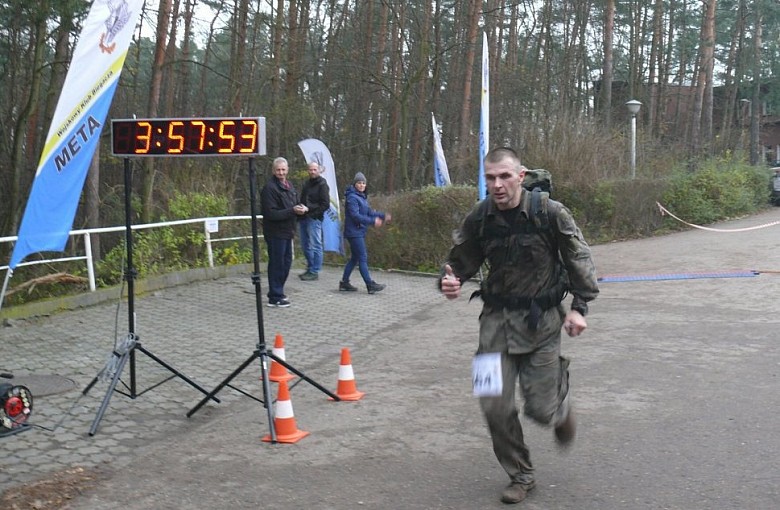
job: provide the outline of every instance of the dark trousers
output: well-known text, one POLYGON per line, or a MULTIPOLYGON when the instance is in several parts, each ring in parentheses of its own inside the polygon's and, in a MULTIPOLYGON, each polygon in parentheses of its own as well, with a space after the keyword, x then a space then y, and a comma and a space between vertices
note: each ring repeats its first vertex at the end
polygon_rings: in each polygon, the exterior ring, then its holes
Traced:
POLYGON ((345 267, 343 274, 342 281, 348 282, 355 266, 358 265, 361 276, 366 284, 369 284, 372 280, 369 272, 368 263, 368 256, 367 249, 364 237, 356 237, 354 238, 346 238, 350 246, 351 256, 345 267))
POLYGON ((289 274, 292 262, 292 240, 265 236, 265 242, 267 247, 268 259, 268 285, 269 287, 267 295, 270 301, 277 301, 284 298, 284 286, 289 274))

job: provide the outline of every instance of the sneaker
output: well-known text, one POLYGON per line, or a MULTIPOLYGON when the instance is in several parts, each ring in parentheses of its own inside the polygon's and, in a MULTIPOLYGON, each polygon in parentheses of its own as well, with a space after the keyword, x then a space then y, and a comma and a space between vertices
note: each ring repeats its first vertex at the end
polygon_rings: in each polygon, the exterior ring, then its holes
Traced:
POLYGON ((354 286, 349 283, 351 282, 345 281, 340 281, 339 284, 339 291, 344 291, 353 292, 359 290, 354 286))
POLYGON ((516 504, 526 499, 528 492, 532 490, 536 485, 533 481, 529 483, 525 483, 513 482, 505 488, 501 495, 501 502, 508 504, 516 504))
POLYGON ((291 303, 285 298, 273 301, 269 301, 268 306, 270 307, 274 307, 283 308, 290 307, 291 303))
POLYGON ((380 284, 376 282, 372 281, 371 282, 367 284, 368 295, 369 294, 374 294, 383 290, 387 286, 384 284, 380 284))
POLYGON ((307 272, 300 275, 299 276, 300 279, 304 281, 311 281, 318 280, 318 273, 307 272))
POLYGON ((555 426, 554 431, 555 438, 559 445, 564 447, 569 446, 576 436, 576 422, 573 410, 569 409, 568 415, 562 422, 555 426))

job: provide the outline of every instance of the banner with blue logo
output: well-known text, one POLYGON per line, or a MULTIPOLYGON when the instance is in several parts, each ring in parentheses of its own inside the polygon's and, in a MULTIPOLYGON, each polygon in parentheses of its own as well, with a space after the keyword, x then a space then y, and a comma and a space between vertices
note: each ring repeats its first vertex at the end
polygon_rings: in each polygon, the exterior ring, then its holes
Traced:
POLYGON ((330 208, 325 214, 323 220, 323 247, 324 251, 343 253, 341 238, 340 215, 340 204, 336 178, 335 167, 330 151, 323 142, 317 139, 307 139, 297 142, 308 164, 317 161, 322 170, 322 175, 328 184, 330 196, 330 208))
POLYGON ((117 85, 134 29, 139 19, 144 0, 95 0, 85 21, 61 93, 38 166, 9 265, 11 271, 28 255, 43 251, 64 251, 73 222, 85 179, 117 85))

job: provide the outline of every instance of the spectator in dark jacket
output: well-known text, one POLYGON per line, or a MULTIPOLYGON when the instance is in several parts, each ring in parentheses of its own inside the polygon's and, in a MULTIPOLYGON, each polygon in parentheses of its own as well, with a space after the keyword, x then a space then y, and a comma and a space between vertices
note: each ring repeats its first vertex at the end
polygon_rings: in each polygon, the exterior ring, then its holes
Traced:
POLYGON ((278 157, 273 162, 272 168, 273 174, 261 191, 263 223, 263 232, 268 254, 268 307, 290 307, 290 302, 284 294, 284 288, 292 263, 292 240, 294 236, 296 225, 296 218, 303 215, 307 210, 306 206, 299 203, 297 194, 291 182, 287 180, 288 164, 286 158, 278 157))
POLYGON ((318 162, 314 161, 308 164, 309 179, 304 183, 301 193, 301 203, 308 208, 308 212, 299 221, 300 229, 301 247, 307 263, 307 271, 299 275, 300 279, 306 281, 317 280, 322 267, 323 257, 323 216, 330 206, 330 195, 328 183, 321 175, 321 168, 318 162))
POLYGON ((345 266, 342 279, 339 284, 339 291, 354 291, 358 289, 350 284, 349 280, 354 267, 358 265, 360 273, 366 285, 369 294, 373 294, 382 290, 387 286, 379 284, 371 279, 368 264, 368 255, 365 240, 366 231, 369 226, 380 227, 391 220, 391 214, 370 209, 365 192, 367 184, 364 173, 358 172, 353 179, 353 185, 349 186, 345 193, 346 197, 345 210, 346 208, 344 234, 350 246, 351 257, 345 266))

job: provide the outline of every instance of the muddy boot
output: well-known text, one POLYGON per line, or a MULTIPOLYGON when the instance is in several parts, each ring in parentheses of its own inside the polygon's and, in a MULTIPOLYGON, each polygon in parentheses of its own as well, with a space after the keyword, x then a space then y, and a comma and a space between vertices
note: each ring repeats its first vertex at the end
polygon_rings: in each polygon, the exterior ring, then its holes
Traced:
POLYGON ((525 483, 513 482, 505 488, 501 495, 501 502, 508 504, 516 504, 526 499, 527 493, 535 487, 535 483, 533 481, 529 483, 525 483))
POLYGON ((566 418, 555 426, 554 431, 555 439, 561 447, 568 447, 576 437, 576 422, 573 409, 569 408, 566 418))

